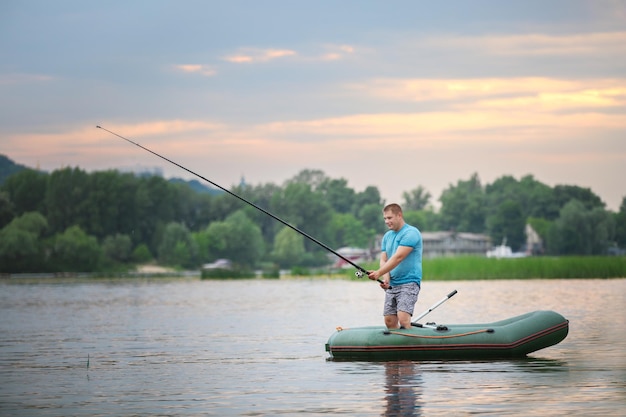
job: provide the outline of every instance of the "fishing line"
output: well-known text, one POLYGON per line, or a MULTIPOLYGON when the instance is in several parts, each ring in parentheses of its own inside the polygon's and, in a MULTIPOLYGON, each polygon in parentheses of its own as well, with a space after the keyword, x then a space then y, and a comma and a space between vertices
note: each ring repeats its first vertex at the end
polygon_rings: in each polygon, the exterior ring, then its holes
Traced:
MULTIPOLYGON (((253 203, 210 180, 183 166, 135 142, 114 132, 100 126, 95 126, 100 129, 101 129, 138 147, 180 168, 201 179, 226 192, 262 212, 310 240, 314 242, 320 246, 348 263, 357 269, 355 275, 360 278, 367 274, 367 270, 335 251, 325 244, 301 230, 283 220, 275 215, 253 203)), ((376 279, 379 283, 383 283, 380 279, 376 279)))

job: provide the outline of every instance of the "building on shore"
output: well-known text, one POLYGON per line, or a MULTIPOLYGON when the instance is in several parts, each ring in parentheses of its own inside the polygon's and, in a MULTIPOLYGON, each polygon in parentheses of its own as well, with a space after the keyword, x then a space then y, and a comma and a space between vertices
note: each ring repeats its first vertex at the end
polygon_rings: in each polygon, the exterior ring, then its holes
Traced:
MULTIPOLYGON (((423 258, 432 258, 446 256, 469 255, 475 255, 484 256, 487 251, 491 249, 491 238, 485 234, 465 233, 461 233, 449 231, 437 231, 433 232, 421 232, 423 243, 423 258)), ((382 235, 379 235, 370 249, 370 259, 377 259, 381 249, 381 245, 382 235)))
POLYGON ((423 246, 423 258, 430 258, 446 256, 471 255, 479 255, 484 256, 486 252, 491 248, 491 238, 485 234, 465 233, 460 233, 449 231, 438 231, 434 232, 422 232, 423 246))

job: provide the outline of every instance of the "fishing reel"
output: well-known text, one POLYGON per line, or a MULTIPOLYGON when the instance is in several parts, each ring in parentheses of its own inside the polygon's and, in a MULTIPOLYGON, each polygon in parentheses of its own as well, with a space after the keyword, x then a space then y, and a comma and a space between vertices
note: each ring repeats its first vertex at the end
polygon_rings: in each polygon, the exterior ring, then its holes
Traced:
POLYGON ((365 274, 363 271, 359 270, 356 270, 358 271, 355 271, 355 276, 358 278, 362 278, 366 275, 365 274))

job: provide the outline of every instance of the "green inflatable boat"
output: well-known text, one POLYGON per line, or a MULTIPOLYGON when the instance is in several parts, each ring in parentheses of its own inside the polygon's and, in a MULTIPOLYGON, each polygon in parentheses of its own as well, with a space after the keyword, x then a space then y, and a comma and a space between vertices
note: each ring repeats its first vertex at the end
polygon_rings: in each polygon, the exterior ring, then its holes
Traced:
POLYGON ((413 323, 411 329, 388 330, 385 326, 374 326, 343 329, 339 328, 329 339, 326 345, 326 350, 333 360, 396 360, 400 359, 419 360, 437 360, 494 359, 523 357, 530 353, 559 343, 567 336, 570 322, 561 315, 553 311, 535 311, 526 314, 487 324, 460 324, 438 325, 430 323, 424 325, 413 323))

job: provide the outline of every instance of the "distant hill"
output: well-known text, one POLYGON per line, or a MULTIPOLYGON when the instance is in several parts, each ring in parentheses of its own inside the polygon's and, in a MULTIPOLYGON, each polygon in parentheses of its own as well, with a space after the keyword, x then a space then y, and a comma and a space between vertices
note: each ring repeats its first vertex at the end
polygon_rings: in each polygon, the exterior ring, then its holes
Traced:
POLYGON ((23 165, 16 163, 6 156, 1 154, 0 155, 0 184, 3 184, 7 178, 14 174, 18 172, 29 168, 23 165))
MULTIPOLYGON (((0 184, 3 184, 8 177, 20 171, 27 169, 33 169, 24 165, 18 164, 6 156, 1 154, 0 155, 0 184)), ((188 185, 195 191, 199 193, 207 193, 213 195, 218 195, 223 193, 225 191, 208 186, 195 179, 187 181, 179 178, 173 178, 168 180, 170 183, 183 183, 188 185)), ((134 174, 139 176, 144 175, 156 175, 152 173, 144 173, 138 174, 134 174)))
POLYGON ((205 185, 199 181, 194 179, 189 181, 178 178, 171 178, 168 182, 175 183, 184 183, 190 186, 194 190, 199 193, 207 193, 213 195, 218 195, 224 193, 224 191, 220 189, 215 188, 205 185))

